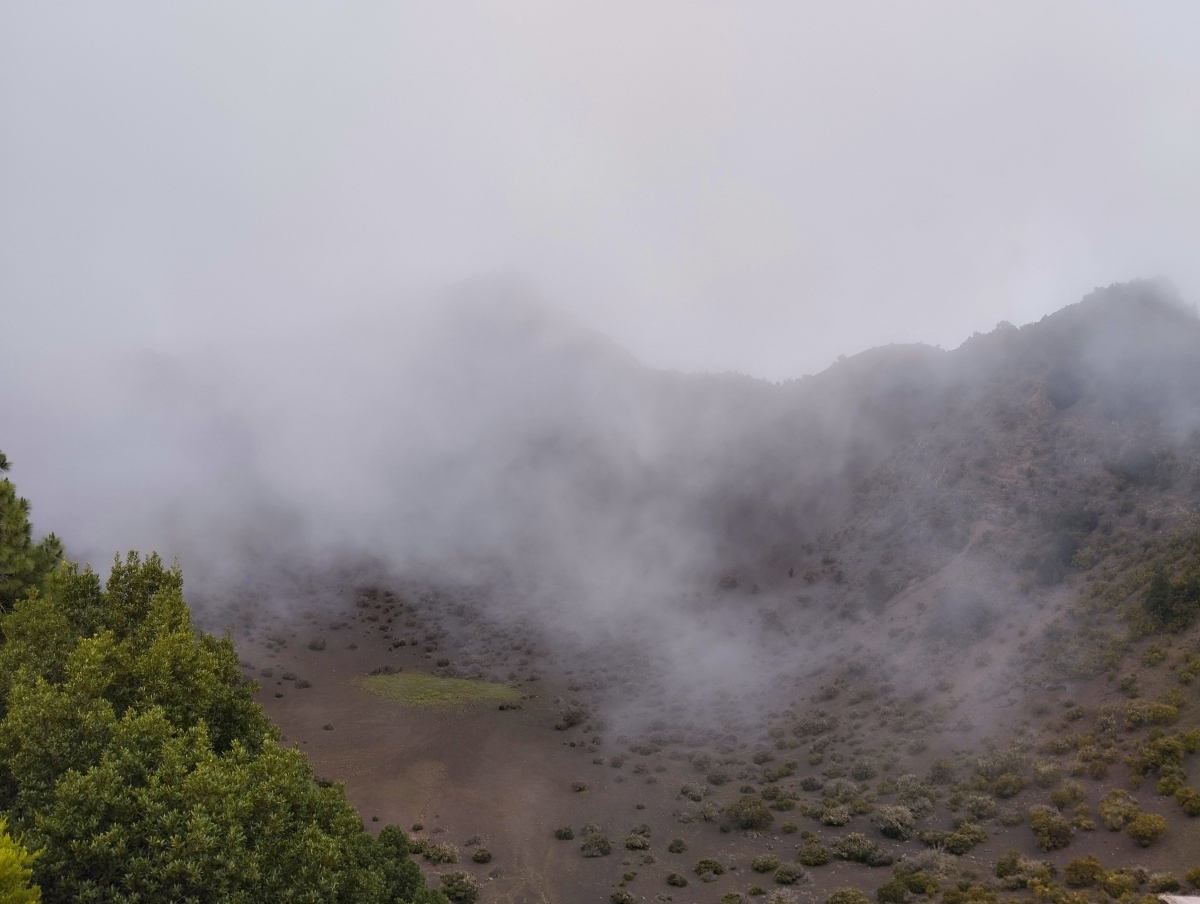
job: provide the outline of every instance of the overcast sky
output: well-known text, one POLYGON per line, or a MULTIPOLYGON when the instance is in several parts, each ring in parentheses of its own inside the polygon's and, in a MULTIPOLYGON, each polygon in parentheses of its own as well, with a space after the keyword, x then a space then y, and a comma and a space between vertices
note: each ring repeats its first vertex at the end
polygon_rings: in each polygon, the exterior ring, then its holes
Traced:
POLYGON ((733 369, 775 379, 823 369, 838 355, 889 342, 927 341, 949 347, 1001 320, 1029 322, 1098 286, 1138 276, 1168 275, 1190 301, 1200 298, 1200 11, 1196 3, 630 3, 24 3, 0 1, 0 330, 10 391, 17 367, 62 365, 75 347, 177 349, 319 325, 346 314, 365 317, 457 280, 494 271, 523 273, 553 302, 617 340, 647 364, 685 369, 733 369))

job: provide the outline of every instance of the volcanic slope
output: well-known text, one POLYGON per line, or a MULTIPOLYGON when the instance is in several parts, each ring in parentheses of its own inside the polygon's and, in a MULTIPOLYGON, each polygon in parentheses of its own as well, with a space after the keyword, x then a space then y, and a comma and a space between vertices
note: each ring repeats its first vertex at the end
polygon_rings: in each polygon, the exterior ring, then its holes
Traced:
POLYGON ((1025 328, 1002 325, 950 352, 921 347, 875 349, 791 384, 647 371, 618 356, 600 359, 654 433, 636 467, 612 465, 610 443, 581 461, 561 442, 539 459, 543 480, 565 481, 595 519, 654 500, 656 526, 682 525, 705 541, 648 605, 608 607, 594 625, 585 611, 540 608, 544 600, 512 580, 435 580, 376 565, 313 578, 306 602, 286 615, 244 606, 209 614, 234 624, 247 674, 259 676, 265 709, 367 815, 412 825, 434 872, 484 846, 490 856, 465 865, 484 881, 484 901, 713 901, 791 892, 816 901, 845 886, 892 904, 928 898, 948 904, 1031 898, 1063 902, 1122 900, 1200 883, 1200 785, 1193 774, 1200 745, 1200 522, 1200 321, 1152 282, 1114 286, 1025 328), (361 679, 390 670, 479 680, 512 687, 517 701, 432 708, 372 695, 361 679))

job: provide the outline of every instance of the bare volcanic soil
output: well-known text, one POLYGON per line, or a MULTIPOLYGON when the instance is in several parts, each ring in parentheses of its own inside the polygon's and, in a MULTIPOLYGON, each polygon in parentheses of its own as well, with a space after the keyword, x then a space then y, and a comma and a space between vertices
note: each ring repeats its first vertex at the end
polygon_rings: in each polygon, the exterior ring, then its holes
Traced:
MULTIPOLYGON (((1141 892, 1176 881, 1200 862, 1200 820, 1187 818, 1151 772, 1143 785, 1124 764, 1197 720, 1191 686, 1181 685, 1172 656, 1151 641, 1138 674, 1143 699, 1174 700, 1157 717, 1113 681, 1033 681, 1028 657, 1003 639, 1039 635, 1075 588, 1062 587, 979 642, 951 649, 918 624, 936 618, 937 578, 901 593, 889 606, 890 643, 899 650, 882 670, 860 630, 846 646, 822 638, 831 657, 786 688, 777 688, 771 708, 754 699, 727 701, 708 722, 686 716, 612 725, 592 682, 534 644, 534 633, 481 621, 459 597, 426 588, 347 587, 317 615, 243 617, 240 644, 244 674, 260 683, 258 698, 287 741, 306 751, 320 780, 341 781, 370 829, 394 823, 409 831, 433 886, 444 872, 468 869, 483 883, 483 902, 679 901, 823 900, 836 888, 855 887, 870 895, 908 868, 946 888, 1008 889, 1022 896, 1039 869, 1061 880, 1069 861, 1095 854, 1119 886, 1126 869, 1141 892), (370 692, 367 683, 416 674, 445 681, 471 677, 506 702, 476 702, 451 687, 450 702, 411 703, 370 692), (1134 809, 1166 817, 1170 831, 1143 847, 1128 831, 1107 829, 1102 814, 1113 791, 1128 795, 1134 809), (997 879, 997 861, 1015 850, 1015 875, 997 879), (1049 813, 1051 840, 1033 828, 1037 812, 1049 813)), ((1178 645, 1185 657, 1197 640, 1189 634, 1178 645)))

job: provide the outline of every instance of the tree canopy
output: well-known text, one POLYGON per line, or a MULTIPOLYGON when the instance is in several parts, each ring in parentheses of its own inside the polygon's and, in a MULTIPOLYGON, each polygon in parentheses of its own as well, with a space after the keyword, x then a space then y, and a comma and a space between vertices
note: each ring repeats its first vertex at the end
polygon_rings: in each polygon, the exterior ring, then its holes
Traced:
POLYGON ((252 698, 256 685, 243 679, 230 636, 218 638, 195 629, 184 599, 181 569, 164 565, 157 555, 117 558, 105 583, 94 571, 61 561, 62 547, 56 537, 32 544, 27 504, 6 479, 0 485, 0 543, 5 610, 0 619, 0 806, 19 841, 0 830, 0 901, 38 901, 36 884, 43 901, 130 904, 149 902, 336 902, 340 904, 444 904, 444 895, 427 888, 418 866, 409 858, 406 835, 393 826, 372 837, 338 785, 320 786, 301 751, 280 746, 278 733, 252 698), (4 897, 6 876, 34 897, 4 897))

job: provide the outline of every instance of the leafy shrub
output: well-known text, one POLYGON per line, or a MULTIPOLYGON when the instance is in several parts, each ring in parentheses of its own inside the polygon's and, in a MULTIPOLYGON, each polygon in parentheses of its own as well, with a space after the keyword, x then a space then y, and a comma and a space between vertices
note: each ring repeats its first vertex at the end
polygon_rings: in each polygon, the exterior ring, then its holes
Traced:
POLYGON ((830 861, 832 856, 829 850, 816 836, 806 839, 799 852, 797 859, 803 865, 809 867, 815 867, 827 865, 830 861))
POLYGON ((648 850, 650 847, 650 839, 644 835, 636 832, 628 834, 623 844, 627 850, 635 851, 648 850))
POLYGON ((1161 894, 1179 891, 1181 888, 1181 882, 1170 872, 1160 872, 1149 875, 1148 882, 1149 891, 1154 894, 1161 894))
POLYGON ((584 839, 580 847, 581 852, 585 858, 593 858, 610 855, 611 851, 611 844, 605 835, 599 832, 594 832, 587 835, 584 839))
POLYGON ((792 885, 804 878, 806 874, 804 870, 797 867, 785 864, 780 866, 775 870, 774 879, 777 884, 784 885, 792 885))
POLYGON ((442 891, 454 904, 473 904, 478 898, 481 889, 480 884, 471 874, 464 872, 451 872, 441 876, 442 891))
POLYGON ((1140 700, 1131 700, 1124 708, 1124 720, 1126 729, 1131 731, 1146 725, 1172 725, 1176 723, 1179 717, 1178 708, 1170 703, 1158 701, 1153 702, 1140 700))
POLYGON ((434 864, 453 864, 459 862, 459 853, 457 847, 449 842, 439 842, 425 841, 422 846, 422 853, 425 859, 434 864))
POLYGON ((1090 809, 1086 803, 1080 803, 1075 809, 1071 823, 1078 829, 1085 831, 1093 831, 1098 827, 1090 815, 1090 809))
POLYGON ((688 886, 688 879, 680 873, 672 872, 667 875, 666 882, 669 886, 681 888, 688 886))
POLYGON ((1185 874, 1185 880, 1195 888, 1200 889, 1200 866, 1188 870, 1185 874))
POLYGON ((1029 812, 1030 823, 1036 842, 1041 849, 1047 851, 1057 850, 1065 847, 1069 844, 1074 834, 1074 827, 1053 809, 1049 807, 1033 807, 1029 812))
POLYGON ((698 875, 710 874, 717 875, 723 874, 725 870, 723 866, 720 862, 710 858, 705 858, 698 861, 692 869, 698 875))
POLYGON ((322 651, 326 649, 326 641, 324 637, 317 636, 311 639, 308 643, 308 649, 315 651, 322 651))
POLYGON ((785 822, 780 827, 781 832, 784 834, 795 834, 798 830, 798 826, 792 822, 785 822))
POLYGON ((478 864, 485 864, 491 862, 493 856, 488 849, 481 847, 472 854, 472 861, 478 864))
POLYGON ((1107 828, 1111 831, 1120 831, 1141 812, 1139 805, 1126 791, 1119 789, 1113 789, 1102 798, 1099 804, 1099 812, 1102 820, 1107 828))
POLYGON ((1003 775, 1011 773, 1019 775, 1024 772, 1028 765, 1028 756, 1018 748, 1012 747, 976 760, 975 772, 988 781, 995 781, 1003 775))
POLYGON ((781 864, 778 856, 772 853, 756 856, 751 862, 751 867, 755 872, 764 873, 769 872, 777 868, 781 864))
POLYGON ((1186 581, 1173 582, 1164 570, 1158 570, 1152 578, 1142 605, 1145 612, 1160 629, 1175 632, 1182 631, 1193 621, 1200 610, 1200 582, 1194 579, 1186 581))
POLYGON ((1050 760, 1038 760, 1033 764, 1032 775, 1035 784, 1043 788, 1049 788, 1061 779, 1062 766, 1058 763, 1050 760))
POLYGON ((768 808, 759 798, 749 795, 745 795, 727 808, 726 815, 730 822, 738 828, 745 830, 759 830, 767 828, 773 821, 774 817, 768 808))
POLYGON ((907 904, 911 895, 908 885, 899 879, 893 879, 876 889, 876 897, 878 904, 907 904))
POLYGON ((1127 833, 1140 847, 1147 847, 1168 831, 1168 824, 1165 818, 1157 814, 1139 813, 1125 827, 1127 833))
POLYGON ((827 805, 819 812, 818 817, 821 822, 825 825, 833 827, 840 827, 848 824, 851 820, 853 815, 848 807, 844 805, 838 804, 836 805, 827 805))
POLYGON ((1004 773, 993 782, 993 794, 1002 799, 1008 799, 1021 792, 1027 785, 1027 781, 1022 775, 1015 773, 1004 773))
POLYGON ((1195 817, 1200 816, 1200 792, 1188 787, 1181 787, 1175 792, 1174 797, 1187 817, 1195 817))
POLYGON ((1132 894, 1137 891, 1141 883, 1137 874, 1131 871, 1122 869, 1123 870, 1114 870, 1106 873, 1100 878, 1099 883, 1106 893, 1112 897, 1119 898, 1132 894))
POLYGON ((631 893, 624 889, 620 888, 616 888, 610 894, 610 901, 614 904, 636 904, 637 899, 631 893))
POLYGON ((671 840, 666 849, 671 853, 677 854, 685 852, 687 850, 687 846, 683 839, 676 838, 676 839, 671 840))
POLYGON ((857 889, 853 888, 839 888, 829 895, 826 900, 826 904, 870 904, 870 901, 864 893, 857 889))
POLYGON ((1095 855, 1089 855, 1084 858, 1074 858, 1066 866, 1064 872, 1064 879, 1067 885, 1073 887, 1088 887, 1094 885, 1104 874, 1103 866, 1095 855))
POLYGON ((557 840, 573 840, 575 836, 573 829, 569 826, 564 826, 555 829, 554 836, 557 840))
POLYGON ((910 838, 914 828, 914 820, 911 810, 903 805, 886 805, 879 808, 873 816, 872 820, 883 836, 903 841, 910 838))
POLYGON ((998 814, 998 806, 992 798, 982 794, 969 794, 964 797, 962 804, 963 808, 973 819, 982 821, 993 818, 998 814))
POLYGON ((1051 792, 1050 797, 1051 803, 1060 810, 1068 806, 1079 803, 1086 797, 1086 787, 1080 782, 1073 779, 1066 779, 1058 788, 1051 792))
POLYGON ((944 785, 954 781, 956 776, 956 770, 953 761, 945 757, 941 757, 936 759, 931 763, 928 775, 928 780, 931 784, 944 785))
POLYGON ((833 853, 841 859, 855 862, 859 862, 871 867, 885 866, 893 863, 893 858, 882 850, 878 843, 859 833, 849 833, 836 840, 832 847, 833 853))
POLYGON ((867 781, 878 776, 878 769, 874 763, 869 760, 861 759, 852 764, 850 772, 852 778, 858 781, 867 781))

